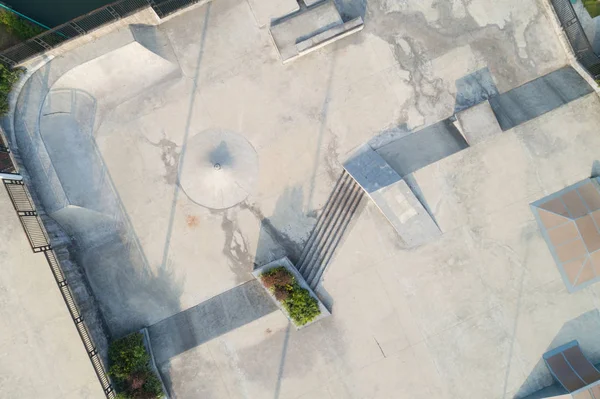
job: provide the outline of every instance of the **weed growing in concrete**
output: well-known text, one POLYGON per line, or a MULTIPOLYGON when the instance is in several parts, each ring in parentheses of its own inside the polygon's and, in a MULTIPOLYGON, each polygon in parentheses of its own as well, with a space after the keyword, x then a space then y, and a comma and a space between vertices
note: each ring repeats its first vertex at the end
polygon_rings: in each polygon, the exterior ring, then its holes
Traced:
POLYGON ((24 41, 33 37, 43 32, 44 29, 26 20, 11 12, 4 10, 0 10, 0 24, 4 25, 9 33, 24 41))
POLYGON ((140 398, 146 398, 150 399, 163 397, 162 385, 150 366, 150 357, 146 350, 143 341, 143 337, 141 333, 134 333, 112 342, 109 348, 109 360, 110 364, 109 373, 114 379, 119 399, 140 398))
POLYGON ((20 76, 22 71, 17 69, 13 70, 10 69, 3 64, 0 64, 0 115, 4 115, 8 112, 9 108, 8 96, 14 84, 16 83, 20 76))
POLYGON ((321 313, 319 308, 318 301, 311 295, 309 291, 301 287, 297 282, 293 275, 283 267, 277 267, 266 272, 261 275, 261 280, 265 286, 269 289, 286 310, 295 323, 300 326, 308 323, 313 320, 321 313))

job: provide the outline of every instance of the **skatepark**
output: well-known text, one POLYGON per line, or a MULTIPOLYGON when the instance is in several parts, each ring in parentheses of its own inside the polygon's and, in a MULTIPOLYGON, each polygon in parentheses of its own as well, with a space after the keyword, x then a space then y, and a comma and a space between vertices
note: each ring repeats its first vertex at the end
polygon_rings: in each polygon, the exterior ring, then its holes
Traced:
POLYGON ((330 3, 327 10, 332 26, 312 38, 310 52, 272 31, 252 1, 217 0, 160 23, 130 23, 58 55, 32 61, 18 94, 8 135, 15 144, 44 210, 69 240, 73 259, 84 272, 101 320, 94 332, 114 339, 147 326, 159 370, 171 397, 242 398, 488 398, 525 397, 553 382, 540 360, 542 353, 557 342, 577 338, 596 364, 600 358, 600 345, 592 339, 600 320, 597 308, 598 288, 593 286, 571 295, 565 290, 528 204, 590 176, 600 145, 597 135, 599 99, 593 90, 571 67, 541 3, 504 0, 495 8, 484 2, 404 2, 330 3), (345 170, 366 190, 315 290, 333 315, 297 332, 256 288, 252 270, 286 255, 296 265, 345 170), (373 157, 381 157, 395 178, 387 192, 379 190, 380 174, 366 172, 373 157), (340 39, 320 47, 320 41, 342 34, 340 39), (371 160, 356 158, 367 148, 371 160))

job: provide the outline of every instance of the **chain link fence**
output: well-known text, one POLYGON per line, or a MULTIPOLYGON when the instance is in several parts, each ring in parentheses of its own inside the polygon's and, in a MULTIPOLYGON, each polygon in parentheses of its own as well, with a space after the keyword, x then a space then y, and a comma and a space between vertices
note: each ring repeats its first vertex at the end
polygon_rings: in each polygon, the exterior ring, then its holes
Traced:
POLYGON ((600 57, 594 53, 593 49, 588 39, 572 5, 570 0, 551 0, 552 5, 577 59, 581 65, 585 68, 592 77, 597 80, 600 79, 600 57))
POLYGON ((84 35, 96 29, 130 15, 148 7, 152 8, 159 18, 163 18, 183 8, 197 3, 203 0, 121 0, 86 14, 54 28, 46 31, 28 40, 0 52, 0 61, 9 67, 13 67, 23 62, 57 46, 64 42, 84 35))

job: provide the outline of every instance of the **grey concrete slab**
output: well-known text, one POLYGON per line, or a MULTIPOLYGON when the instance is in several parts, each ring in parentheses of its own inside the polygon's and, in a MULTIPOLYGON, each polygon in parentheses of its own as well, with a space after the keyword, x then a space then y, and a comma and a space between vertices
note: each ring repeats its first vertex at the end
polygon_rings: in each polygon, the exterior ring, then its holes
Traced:
POLYGON ((565 67, 541 77, 503 94, 490 98, 490 104, 497 118, 502 130, 507 130, 592 92, 594 91, 583 78, 571 67, 565 67))
POLYGON ((450 120, 444 120, 394 141, 379 148, 375 151, 402 177, 457 152, 469 147, 464 138, 450 120))

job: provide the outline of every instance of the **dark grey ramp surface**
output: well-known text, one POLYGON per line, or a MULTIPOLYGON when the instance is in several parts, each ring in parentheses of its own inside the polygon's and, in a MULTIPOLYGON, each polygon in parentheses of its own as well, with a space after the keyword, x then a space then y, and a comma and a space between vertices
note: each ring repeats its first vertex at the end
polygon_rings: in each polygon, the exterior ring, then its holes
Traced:
POLYGON ((499 94, 498 90, 489 69, 486 67, 465 76, 456 81, 456 88, 457 90, 455 108, 454 112, 455 114, 485 101, 491 97, 499 94))
POLYGON ((447 119, 442 121, 394 141, 376 150, 379 155, 402 177, 414 172, 430 164, 469 147, 465 139, 451 122, 447 119))
POLYGON ((594 91, 588 84, 575 70, 568 66, 534 80, 500 95, 488 99, 503 132, 520 124, 537 117, 594 91))
POLYGON ((252 280, 206 301, 196 306, 176 314, 149 327, 148 330, 157 366, 162 373, 161 367, 168 367, 168 361, 173 357, 260 318, 278 309, 277 307, 257 280, 252 280))

